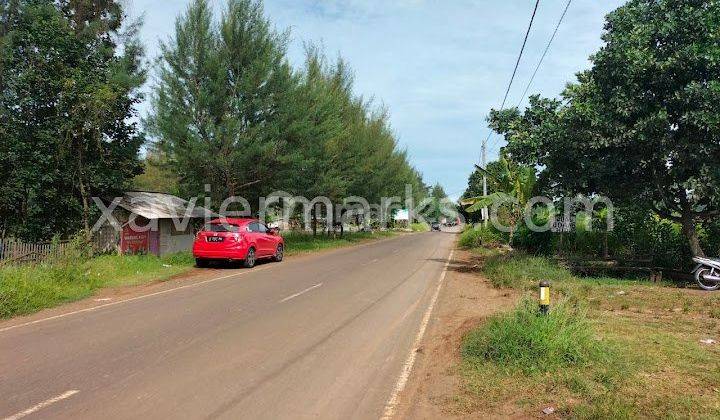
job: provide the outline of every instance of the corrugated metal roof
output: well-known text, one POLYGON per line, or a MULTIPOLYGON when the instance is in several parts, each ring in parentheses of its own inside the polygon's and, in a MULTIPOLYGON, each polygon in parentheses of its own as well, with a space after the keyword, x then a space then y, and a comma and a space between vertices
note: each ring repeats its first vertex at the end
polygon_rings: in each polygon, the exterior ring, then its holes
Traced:
POLYGON ((186 214, 187 210, 187 217, 196 218, 213 217, 216 215, 209 210, 197 205, 192 206, 190 202, 173 195, 164 193, 137 191, 130 191, 125 193, 118 206, 131 212, 148 219, 183 218, 186 214))

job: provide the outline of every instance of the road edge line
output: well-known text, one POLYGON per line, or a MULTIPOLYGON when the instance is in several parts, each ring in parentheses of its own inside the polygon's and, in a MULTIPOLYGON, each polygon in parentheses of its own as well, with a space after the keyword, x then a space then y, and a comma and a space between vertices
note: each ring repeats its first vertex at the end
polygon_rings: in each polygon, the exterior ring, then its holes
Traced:
POLYGON ((246 274, 263 271, 271 266, 264 267, 223 276, 217 277, 194 283, 187 284, 147 294, 116 301, 74 311, 63 313, 49 317, 1 328, 0 333, 18 328, 37 324, 77 314, 89 312, 108 307, 143 299, 160 295, 166 294, 171 292, 199 286, 209 283, 233 277, 241 276, 246 274))
POLYGON ((4 418, 4 420, 18 420, 29 415, 34 413, 46 407, 63 400, 68 398, 80 392, 77 390, 69 390, 64 393, 52 398, 48 399, 33 406, 27 409, 13 415, 4 418))
POLYGON ((400 395, 406 386, 413 368, 416 359, 417 351, 423 338, 430 320, 433 311, 438 299, 449 265, 454 253, 452 248, 445 264, 433 296, 420 324, 420 328, 413 343, 409 354, 403 365, 403 368, 393 389, 393 391, 384 408, 381 420, 388 420, 394 417, 396 408, 399 402, 400 395))

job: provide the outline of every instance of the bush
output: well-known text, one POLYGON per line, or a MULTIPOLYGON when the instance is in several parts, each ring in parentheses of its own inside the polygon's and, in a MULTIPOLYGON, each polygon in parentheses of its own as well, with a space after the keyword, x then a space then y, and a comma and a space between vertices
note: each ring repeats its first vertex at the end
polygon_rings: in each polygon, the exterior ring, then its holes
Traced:
POLYGON ((552 282, 560 282, 573 279, 573 276, 571 272, 545 257, 523 255, 517 253, 513 253, 505 256, 499 256, 488 259, 484 268, 484 273, 490 280, 494 287, 503 288, 512 288, 523 289, 530 286, 536 287, 538 281, 545 280, 552 282))
POLYGON ((470 362, 492 363, 509 370, 516 370, 528 375, 553 371, 559 368, 581 366, 604 359, 606 355, 593 336, 593 331, 584 313, 563 303, 555 305, 548 315, 540 316, 536 302, 528 298, 521 301, 514 311, 491 318, 480 328, 471 332, 465 337, 462 348, 462 356, 470 362))
POLYGON ((426 223, 413 223, 409 226, 413 232, 425 232, 430 231, 430 226, 426 223))
POLYGON ((486 227, 481 224, 476 224, 476 225, 466 228, 460 236, 459 241, 459 245, 464 248, 473 248, 483 246, 496 246, 506 241, 501 232, 499 232, 491 226, 486 227))

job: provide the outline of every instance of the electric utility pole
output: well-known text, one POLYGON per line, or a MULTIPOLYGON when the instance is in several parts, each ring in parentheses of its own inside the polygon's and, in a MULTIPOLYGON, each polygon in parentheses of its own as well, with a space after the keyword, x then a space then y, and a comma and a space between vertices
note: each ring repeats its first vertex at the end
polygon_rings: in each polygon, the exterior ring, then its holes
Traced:
MULTIPOLYGON (((486 167, 487 163, 486 158, 487 140, 482 142, 481 151, 481 166, 484 170, 488 169, 486 167)), ((485 228, 488 224, 488 208, 484 207, 481 213, 483 221, 485 228)), ((483 173, 483 196, 487 196, 488 192, 487 191, 487 177, 485 173, 483 173)))

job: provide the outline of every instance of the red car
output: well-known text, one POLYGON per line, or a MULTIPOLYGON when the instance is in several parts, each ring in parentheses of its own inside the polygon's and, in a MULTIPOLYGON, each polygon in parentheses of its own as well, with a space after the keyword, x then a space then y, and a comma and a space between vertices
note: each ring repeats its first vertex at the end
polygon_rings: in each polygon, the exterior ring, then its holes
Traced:
POLYGON ((268 228, 257 219, 241 218, 222 218, 213 220, 202 229, 197 235, 193 245, 193 254, 197 267, 206 267, 211 260, 236 261, 242 261, 244 266, 248 268, 253 267, 258 259, 268 258, 278 262, 282 261, 284 253, 284 242, 277 230, 268 228))

